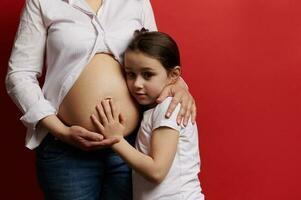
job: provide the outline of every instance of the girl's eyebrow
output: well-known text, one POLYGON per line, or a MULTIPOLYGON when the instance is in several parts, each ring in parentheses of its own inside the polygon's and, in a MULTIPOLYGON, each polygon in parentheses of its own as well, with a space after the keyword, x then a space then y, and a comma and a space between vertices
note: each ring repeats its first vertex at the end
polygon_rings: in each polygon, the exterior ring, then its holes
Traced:
POLYGON ((153 71, 155 69, 148 67, 141 67, 142 70, 153 71))
POLYGON ((131 69, 131 67, 129 67, 125 65, 124 64, 124 69, 131 69))
MULTIPOLYGON (((141 67, 140 69, 144 71, 154 71, 154 69, 149 67, 141 67)), ((130 70, 133 68, 126 66, 124 66, 124 69, 126 70, 130 70)))

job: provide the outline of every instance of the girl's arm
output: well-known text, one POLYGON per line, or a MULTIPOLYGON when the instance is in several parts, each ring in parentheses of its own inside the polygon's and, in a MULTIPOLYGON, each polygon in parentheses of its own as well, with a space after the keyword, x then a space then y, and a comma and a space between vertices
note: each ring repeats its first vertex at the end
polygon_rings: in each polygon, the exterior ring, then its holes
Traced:
POLYGON ((120 137, 120 142, 111 146, 132 168, 138 172, 147 179, 151 181, 156 183, 160 183, 164 179, 168 172, 174 159, 177 148, 179 133, 177 130, 167 127, 160 127, 156 129, 152 132, 149 155, 146 155, 140 152, 133 147, 123 138, 123 134, 125 121, 117 110, 112 100, 103 100, 100 105, 96 107, 98 113, 100 117, 101 122, 92 114, 92 120, 101 133, 105 138, 116 137, 120 137))
POLYGON ((117 143, 112 146, 113 150, 121 156, 125 161, 131 167, 140 174, 144 177, 150 181, 158 184, 163 181, 169 170, 171 166, 174 159, 177 148, 179 134, 176 130, 166 127, 162 127, 153 131, 151 138, 150 150, 149 155, 144 154, 140 152, 130 145, 126 140, 122 138, 119 143, 117 143))

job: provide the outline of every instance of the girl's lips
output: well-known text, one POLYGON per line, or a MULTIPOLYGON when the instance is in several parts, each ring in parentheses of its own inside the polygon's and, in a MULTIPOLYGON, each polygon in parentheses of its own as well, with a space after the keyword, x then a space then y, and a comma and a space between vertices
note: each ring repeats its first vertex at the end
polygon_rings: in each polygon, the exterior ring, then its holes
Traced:
POLYGON ((140 97, 145 96, 146 96, 146 94, 136 94, 136 96, 142 96, 140 97))
POLYGON ((146 93, 140 93, 136 92, 135 95, 146 95, 146 93))
POLYGON ((139 98, 145 98, 147 95, 143 93, 135 93, 135 96, 139 98))

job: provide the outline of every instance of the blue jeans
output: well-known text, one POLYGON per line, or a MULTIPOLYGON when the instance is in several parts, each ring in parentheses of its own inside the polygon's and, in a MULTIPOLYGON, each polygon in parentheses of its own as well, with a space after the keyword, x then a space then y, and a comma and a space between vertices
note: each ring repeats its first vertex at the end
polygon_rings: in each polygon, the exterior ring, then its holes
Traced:
MULTIPOLYGON (((131 170, 117 154, 110 149, 104 149, 96 151, 92 151, 88 152, 80 150, 55 139, 51 134, 48 134, 41 144, 36 150, 37 160, 36 158, 37 175, 39 183, 43 191, 46 200, 132 200, 132 189, 131 170)), ((134 134, 128 137, 128 141, 132 143, 135 139, 134 134)))

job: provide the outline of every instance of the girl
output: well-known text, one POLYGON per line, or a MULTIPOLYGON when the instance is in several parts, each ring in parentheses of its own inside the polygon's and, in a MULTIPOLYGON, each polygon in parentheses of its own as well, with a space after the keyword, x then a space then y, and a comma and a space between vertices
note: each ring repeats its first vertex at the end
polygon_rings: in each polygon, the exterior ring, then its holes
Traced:
POLYGON ((97 112, 100 118, 100 122, 94 114, 91 116, 93 121, 101 133, 107 138, 118 137, 120 142, 112 145, 113 150, 119 154, 135 171, 133 175, 133 193, 134 199, 139 200, 165 199, 172 200, 184 199, 193 200, 200 200, 204 199, 198 178, 200 163, 199 159, 197 126, 190 123, 185 126, 178 125, 176 121, 176 117, 181 105, 178 104, 174 112, 169 119, 165 118, 165 113, 171 100, 170 96, 158 105, 156 99, 167 85, 172 84, 180 77, 180 59, 178 47, 172 38, 166 34, 158 32, 147 32, 143 29, 139 32, 136 31, 136 35, 126 50, 124 65, 126 76, 126 81, 130 92, 139 104, 144 106, 148 109, 144 113, 136 141, 136 150, 122 137, 125 130, 125 119, 117 107, 112 99, 103 100, 100 105, 96 106, 97 112))

